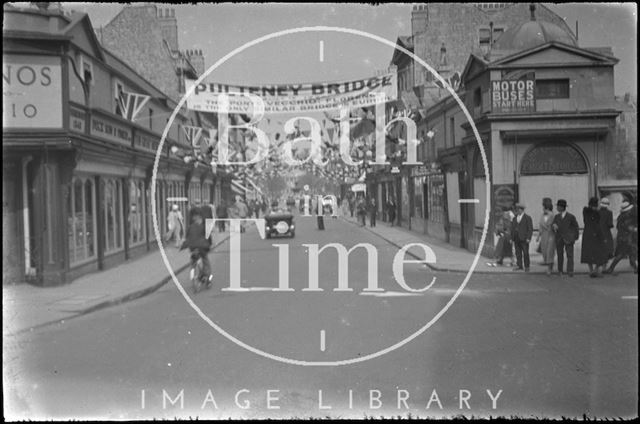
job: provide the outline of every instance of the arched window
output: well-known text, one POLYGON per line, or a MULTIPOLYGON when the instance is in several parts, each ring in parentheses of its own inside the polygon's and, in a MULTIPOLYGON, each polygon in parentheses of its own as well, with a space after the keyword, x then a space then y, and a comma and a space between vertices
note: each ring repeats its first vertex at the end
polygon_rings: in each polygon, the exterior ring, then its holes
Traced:
POLYGON ((573 145, 563 142, 550 142, 535 146, 523 158, 520 171, 521 175, 552 175, 575 174, 585 174, 589 172, 587 163, 581 153, 573 145))

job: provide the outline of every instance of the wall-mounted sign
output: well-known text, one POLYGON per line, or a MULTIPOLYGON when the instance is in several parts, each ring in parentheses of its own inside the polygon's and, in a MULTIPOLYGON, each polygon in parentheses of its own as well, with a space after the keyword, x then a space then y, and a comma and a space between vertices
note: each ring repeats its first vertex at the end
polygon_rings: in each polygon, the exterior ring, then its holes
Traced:
POLYGON ((353 192, 357 192, 366 191, 366 184, 359 183, 357 184, 352 185, 352 188, 351 188, 353 192))
POLYGON ((131 129, 106 119, 96 117, 92 117, 91 122, 91 134, 98 137, 111 141, 117 142, 118 143, 130 145, 131 141, 131 129))
POLYGON ((134 147, 149 151, 156 152, 158 147, 159 141, 156 137, 153 137, 141 134, 137 132, 134 139, 134 147))
POLYGON ((412 177, 416 177, 425 176, 430 174, 430 171, 428 167, 424 165, 419 165, 421 166, 415 166, 411 168, 410 173, 412 177))
POLYGON ((497 113, 510 113, 535 112, 535 75, 532 71, 527 73, 510 76, 506 74, 503 79, 491 81, 492 112, 497 113))
POLYGON ((86 114, 84 112, 71 108, 70 107, 69 120, 69 127, 71 131, 80 133, 84 133, 85 131, 86 114))
MULTIPOLYGON (((517 185, 513 184, 493 184, 494 196, 494 203, 495 207, 501 211, 506 209, 511 210, 515 204, 516 200, 517 185)), ((497 215, 501 215, 501 212, 497 215)))
POLYGON ((61 65, 59 57, 16 55, 3 55, 3 128, 62 128, 62 109, 61 65))
POLYGON ((400 173, 400 169, 398 167, 394 166, 393 168, 392 166, 391 173, 394 174, 400 173))

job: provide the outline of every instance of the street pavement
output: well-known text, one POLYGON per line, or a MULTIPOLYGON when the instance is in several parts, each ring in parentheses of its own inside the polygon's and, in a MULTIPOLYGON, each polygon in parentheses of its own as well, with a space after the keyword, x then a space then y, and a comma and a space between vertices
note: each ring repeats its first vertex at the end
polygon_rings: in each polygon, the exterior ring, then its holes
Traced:
MULTIPOLYGON (((24 331, 30 331, 35 328, 78 316, 106 307, 138 298, 150 294, 169 281, 170 275, 159 250, 150 253, 107 270, 91 273, 81 277, 66 285, 53 287, 37 287, 26 283, 13 285, 3 286, 3 334, 9 334, 24 331)), ((187 251, 180 252, 172 243, 164 245, 167 259, 174 271, 178 272, 189 266, 189 255, 187 251)), ((219 245, 227 239, 229 233, 214 233, 214 245, 219 245)))
MULTIPOLYGON (((375 227, 370 226, 369 218, 367 215, 366 224, 363 228, 381 237, 385 240, 397 246, 403 246, 413 243, 420 243, 428 245, 435 252, 437 261, 428 265, 433 269, 441 271, 447 271, 468 272, 475 258, 475 253, 459 248, 438 239, 414 232, 398 226, 391 226, 385 222, 378 220, 375 227)), ((494 260, 480 256, 473 273, 521 273, 525 271, 516 271, 510 266, 488 266, 494 260)), ((580 263, 581 247, 581 237, 574 245, 574 270, 576 274, 589 274, 588 265, 580 263)), ((530 252, 530 259, 531 266, 530 273, 537 274, 546 274, 546 266, 542 265, 542 255, 536 252, 530 252)), ((411 255, 420 259, 426 258, 423 249, 415 247, 408 250, 411 255)), ((632 272, 627 260, 617 266, 616 272, 632 272)), ((360 225, 356 217, 345 215, 340 217, 356 225, 360 225)), ((491 243, 491 234, 487 234, 487 243, 491 243)), ((554 270, 557 274, 557 259, 554 270)), ((509 262, 509 258, 505 258, 505 264, 509 262)))
MULTIPOLYGON (((176 273, 180 284, 166 283, 147 296, 4 338, 5 418, 46 419, 250 418, 414 416, 425 417, 481 416, 560 417, 637 417, 638 369, 637 280, 632 273, 596 280, 582 274, 569 278, 524 274, 475 273, 466 283, 464 273, 438 271, 418 263, 404 265, 405 288, 398 283, 392 266, 398 247, 378 235, 342 219, 325 219, 326 231, 317 231, 314 218, 297 217, 295 238, 260 239, 254 227, 241 236, 240 285, 248 291, 228 291, 231 273, 229 241, 222 242, 210 256, 215 277, 214 288, 192 295, 186 270, 176 273), (336 252, 322 252, 318 262, 318 291, 305 291, 316 271, 309 263, 309 249, 336 242, 349 248, 359 243, 370 243, 378 254, 371 263, 363 250, 352 252, 348 264, 348 291, 336 291, 340 275, 336 252), (381 292, 367 292, 368 276, 375 267, 381 292), (290 291, 274 291, 287 275, 290 291)), ((131 272, 138 275, 152 271, 150 265, 131 272)), ((442 253, 432 246, 438 259, 442 253)))
MULTIPOLYGON (((172 280, 159 251, 154 251, 141 258, 126 262, 119 266, 83 276, 69 284, 57 287, 41 288, 26 284, 3 286, 3 330, 5 334, 28 330, 85 314, 99 309, 146 296, 172 280)), ((392 227, 379 220, 376 227, 361 227, 399 248, 414 243, 426 244, 434 253, 437 261, 424 265, 439 271, 468 273, 475 259, 475 254, 431 237, 419 234, 397 226, 392 227)), ((175 273, 188 267, 188 255, 175 249, 172 242, 165 251, 168 260, 175 273)), ((507 266, 491 267, 486 264, 492 261, 480 256, 473 271, 475 273, 507 274, 520 273, 507 266)), ((542 256, 534 252, 531 256, 531 274, 545 274, 546 268, 541 265, 542 256)), ((580 250, 577 242, 575 256, 575 273, 588 274, 587 264, 579 264, 580 250)), ((417 246, 408 249, 408 256, 421 260, 425 259, 425 251, 417 246)), ((223 243, 228 238, 228 233, 215 233, 215 245, 223 243)), ((619 272, 624 273, 632 272, 627 262, 623 261, 618 267, 619 272)), ((344 220, 358 226, 357 219, 348 215, 340 215, 338 219, 344 220)), ((300 219, 316 220, 315 217, 300 219)), ((560 278, 556 275, 549 278, 560 278)))

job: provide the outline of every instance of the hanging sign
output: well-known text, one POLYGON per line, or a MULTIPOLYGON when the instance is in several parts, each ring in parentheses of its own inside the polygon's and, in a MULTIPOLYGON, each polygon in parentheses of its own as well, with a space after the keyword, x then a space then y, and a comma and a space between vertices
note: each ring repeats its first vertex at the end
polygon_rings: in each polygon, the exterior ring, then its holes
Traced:
MULTIPOLYGON (((193 110, 216 113, 220 111, 219 106, 219 101, 220 94, 227 94, 229 98, 229 113, 252 113, 253 105, 249 95, 256 96, 260 98, 264 104, 264 113, 293 113, 321 111, 338 109, 343 105, 353 108, 372 106, 376 104, 376 99, 381 93, 385 95, 385 101, 397 100, 397 72, 389 72, 377 76, 331 83, 325 82, 297 84, 238 86, 202 82, 195 87, 193 93, 187 97, 187 107, 193 110)), ((186 80, 187 93, 195 84, 195 80, 186 80)))

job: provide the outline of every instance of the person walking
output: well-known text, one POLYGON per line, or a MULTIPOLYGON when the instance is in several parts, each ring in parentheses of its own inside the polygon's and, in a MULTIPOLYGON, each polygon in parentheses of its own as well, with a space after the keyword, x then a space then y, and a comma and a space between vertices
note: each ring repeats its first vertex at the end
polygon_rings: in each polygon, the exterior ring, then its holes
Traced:
MULTIPOLYGON (((612 235, 611 230, 614 227, 613 222, 613 213, 609 209, 610 202, 608 198, 605 197, 600 200, 600 206, 599 210, 600 218, 600 225, 602 232, 605 245, 605 249, 607 260, 607 262, 613 258, 614 254, 614 244, 612 235)), ((606 269, 606 261, 605 263, 602 269, 606 269)))
POLYGON ((603 235, 600 223, 600 217, 598 209, 598 198, 592 197, 589 201, 587 207, 583 208, 583 216, 584 228, 582 238, 581 263, 586 263, 589 268, 591 278, 599 278, 603 276, 601 270, 604 265, 607 261, 607 254, 603 235))
POLYGON ((637 275, 638 269, 637 265, 638 247, 638 229, 637 206, 631 204, 629 197, 625 197, 621 205, 621 211, 616 224, 617 232, 616 241, 615 256, 611 264, 605 273, 610 274, 614 274, 615 267, 623 258, 628 257, 631 266, 637 275))
POLYGON ((171 210, 168 215, 167 222, 168 220, 168 231, 165 236, 165 242, 170 242, 172 238, 175 238, 176 247, 180 249, 182 242, 182 237, 184 233, 184 220, 181 212, 177 204, 173 204, 171 210))
POLYGON ((226 230, 226 221, 223 221, 228 218, 228 214, 227 207, 225 201, 221 199, 220 203, 219 204, 216 208, 216 218, 218 218, 217 224, 218 228, 218 232, 225 232, 226 230))
POLYGON ((532 238, 533 230, 532 220, 530 216, 524 213, 526 206, 519 202, 516 206, 516 217, 512 223, 512 238, 515 250, 517 263, 515 269, 518 270, 523 270, 523 258, 524 260, 524 271, 529 273, 530 267, 529 244, 532 238))
POLYGON ((505 208, 500 217, 496 222, 494 231, 498 239, 494 252, 494 261, 486 264, 491 267, 499 266, 503 265, 504 258, 509 258, 510 262, 508 266, 514 266, 511 231, 512 221, 512 214, 509 209, 505 208))
POLYGON ((396 216, 396 207, 395 203, 391 197, 387 200, 387 210, 390 226, 394 226, 394 224, 396 216))
MULTIPOLYGON (((242 219, 246 219, 248 216, 249 211, 247 206, 245 202, 243 200, 241 196, 236 196, 236 202, 234 206, 234 210, 235 209, 237 214, 237 218, 242 219)), ((245 223, 241 221, 240 225, 240 229, 241 233, 246 231, 245 230, 245 223)))
POLYGON ((574 244, 579 236, 579 227, 576 219, 574 215, 566 211, 567 203, 565 199, 558 199, 556 206, 558 212, 554 217, 552 227, 555 234, 557 258, 558 258, 558 270, 560 275, 563 275, 564 255, 566 252, 567 260, 567 266, 566 270, 569 277, 573 277, 574 271, 574 244))
POLYGON ((555 260, 555 252, 556 248, 555 235, 552 226, 554 217, 552 200, 549 198, 543 198, 543 214, 539 223, 539 232, 537 240, 539 244, 539 249, 543 258, 543 265, 547 265, 547 275, 551 275, 555 260))
POLYGON ((358 221, 359 219, 360 226, 364 226, 366 225, 365 221, 366 217, 366 203, 364 197, 360 197, 357 203, 356 210, 357 208, 358 221))
POLYGON ((376 206, 376 202, 374 197, 371 197, 369 204, 370 224, 371 228, 376 226, 376 217, 377 213, 376 206))
POLYGON ((350 215, 353 219, 354 215, 355 203, 355 198, 354 200, 353 196, 350 196, 348 200, 350 215))

